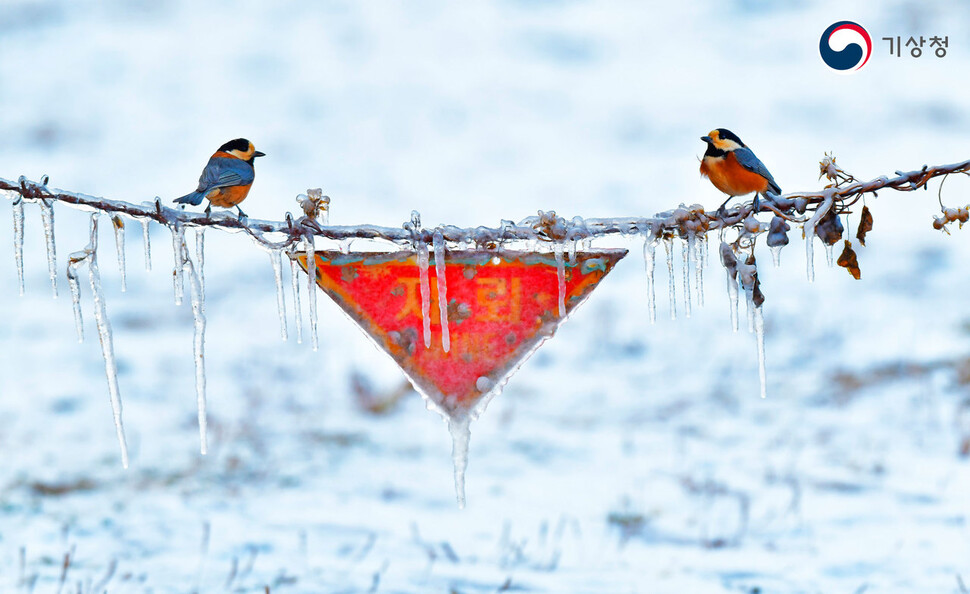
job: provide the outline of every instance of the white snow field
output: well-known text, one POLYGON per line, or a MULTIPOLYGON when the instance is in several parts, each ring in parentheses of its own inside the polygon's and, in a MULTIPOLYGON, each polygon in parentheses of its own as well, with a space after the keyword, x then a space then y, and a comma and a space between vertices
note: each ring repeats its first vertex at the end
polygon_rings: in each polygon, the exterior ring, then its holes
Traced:
MULTIPOLYGON (((938 180, 925 193, 882 192, 866 199, 876 223, 859 255, 862 277, 858 282, 815 250, 815 282, 806 280, 806 248, 796 227, 776 269, 766 246, 759 247, 768 398, 760 398, 758 344, 743 320, 735 334, 715 236, 703 277, 684 275, 681 243, 674 242, 669 273, 663 246, 645 263, 641 237, 600 240, 593 245, 627 247, 632 252, 519 372, 472 426, 464 510, 456 505, 449 431, 416 393, 402 390, 403 374, 323 295, 294 307, 290 270, 240 234, 205 233, 205 320, 199 320, 203 283, 192 232, 185 253, 174 249, 168 229, 150 226, 152 271, 145 271, 140 225, 125 226, 125 276, 120 275, 110 219, 101 216, 97 263, 118 375, 117 398, 107 382, 88 262, 76 266, 84 342, 79 344, 67 272, 69 257, 90 245, 90 213, 54 205, 57 298, 53 300, 42 211, 27 203, 22 227, 9 199, 0 202, 0 285, 0 592, 462 592, 966 592, 970 586, 970 318, 968 314, 970 230, 933 231, 938 180), (198 383, 206 386, 206 455, 200 454, 198 383), (124 469, 111 401, 122 405, 128 464, 124 469), (197 373, 198 324, 205 323, 205 377, 197 373), (22 228, 24 293, 21 297, 14 238, 22 228), (174 305, 173 267, 184 268, 182 305, 174 305), (655 269, 656 313, 649 302, 645 266, 655 269), (317 308, 319 350, 311 349, 310 307, 317 308), (281 284, 288 325, 285 342, 277 309, 281 284), (673 279, 678 317, 670 320, 667 281, 673 279), (694 291, 687 320, 684 282, 694 291), (370 400, 404 395, 386 407, 370 400)), ((50 186, 133 202, 169 200, 193 190, 205 160, 221 143, 242 135, 264 152, 245 211, 254 218, 281 220, 299 193, 319 186, 331 199, 331 223, 399 226, 419 210, 425 225, 493 226, 552 209, 564 217, 644 216, 694 202, 714 210, 723 198, 696 170, 708 130, 729 127, 754 149, 786 192, 819 189, 818 162, 828 150, 859 179, 968 159, 970 6, 937 0, 858 3, 745 0, 654 3, 551 0, 356 2, 5 0, 0 4, 0 178, 50 176, 50 186), (837 20, 857 20, 874 38, 873 56, 860 72, 842 77, 825 67, 817 54, 820 32, 837 20), (892 57, 882 37, 949 36, 947 56, 892 57)), ((970 178, 950 175, 941 194, 947 207, 970 203, 970 178)))

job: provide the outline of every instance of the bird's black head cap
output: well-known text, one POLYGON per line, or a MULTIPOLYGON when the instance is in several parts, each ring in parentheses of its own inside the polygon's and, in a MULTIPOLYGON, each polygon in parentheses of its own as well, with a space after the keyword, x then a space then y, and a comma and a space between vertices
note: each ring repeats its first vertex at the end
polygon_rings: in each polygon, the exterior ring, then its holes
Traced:
POLYGON ((244 153, 248 151, 251 143, 246 139, 242 138, 237 138, 222 145, 218 150, 225 152, 236 150, 244 153))
POLYGON ((719 137, 724 140, 730 140, 735 142, 742 147, 746 146, 741 140, 738 136, 729 130, 722 128, 718 128, 719 137))

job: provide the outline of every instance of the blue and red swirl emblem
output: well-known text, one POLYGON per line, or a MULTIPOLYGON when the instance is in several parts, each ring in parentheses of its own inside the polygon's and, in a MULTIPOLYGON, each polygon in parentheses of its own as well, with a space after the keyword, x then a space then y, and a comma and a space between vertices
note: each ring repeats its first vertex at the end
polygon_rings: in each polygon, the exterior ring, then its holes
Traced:
POLYGON ((840 21, 829 26, 822 34, 819 45, 819 52, 824 63, 832 69, 845 74, 857 71, 865 65, 872 53, 872 43, 870 35, 861 25, 851 21, 840 21))

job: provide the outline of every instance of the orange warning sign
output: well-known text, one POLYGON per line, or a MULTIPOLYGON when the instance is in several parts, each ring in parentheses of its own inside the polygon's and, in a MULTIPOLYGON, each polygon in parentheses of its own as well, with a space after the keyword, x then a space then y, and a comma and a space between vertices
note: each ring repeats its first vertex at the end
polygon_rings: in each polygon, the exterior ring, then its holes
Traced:
MULTIPOLYGON (((422 300, 422 277, 415 252, 375 253, 315 252, 319 286, 398 364, 415 385, 449 414, 468 411, 486 394, 505 382, 523 360, 554 333, 562 319, 559 314, 559 270, 553 254, 498 250, 485 252, 469 251, 448 251, 445 260, 446 325, 451 348, 445 352, 434 255, 430 254, 426 280, 431 297, 425 305, 422 300), (430 319, 430 347, 425 346, 424 311, 430 319)), ((581 303, 627 251, 614 249, 577 253, 574 260, 564 259, 564 301, 567 314, 581 303)), ((306 271, 306 254, 297 257, 306 271)))

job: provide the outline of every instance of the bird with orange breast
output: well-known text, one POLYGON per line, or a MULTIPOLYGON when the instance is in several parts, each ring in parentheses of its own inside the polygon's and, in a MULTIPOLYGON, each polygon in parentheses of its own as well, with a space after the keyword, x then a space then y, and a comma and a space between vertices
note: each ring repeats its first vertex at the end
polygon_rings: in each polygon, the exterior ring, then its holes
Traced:
POLYGON ((241 137, 224 144, 211 156, 200 177, 199 184, 196 191, 176 199, 175 203, 198 205, 205 199, 210 200, 204 212, 210 214, 212 206, 227 208, 236 207, 240 217, 246 217, 238 205, 247 197, 254 180, 254 159, 266 154, 256 150, 251 142, 241 137))
MULTIPOLYGON (((730 197, 721 205, 722 209, 731 198, 752 193, 769 198, 768 193, 780 195, 781 190, 766 167, 742 141, 739 137, 727 129, 719 128, 700 138, 707 143, 707 149, 701 161, 700 171, 703 176, 708 177, 716 188, 730 197)), ((755 207, 758 208, 758 196, 755 197, 755 207)))

